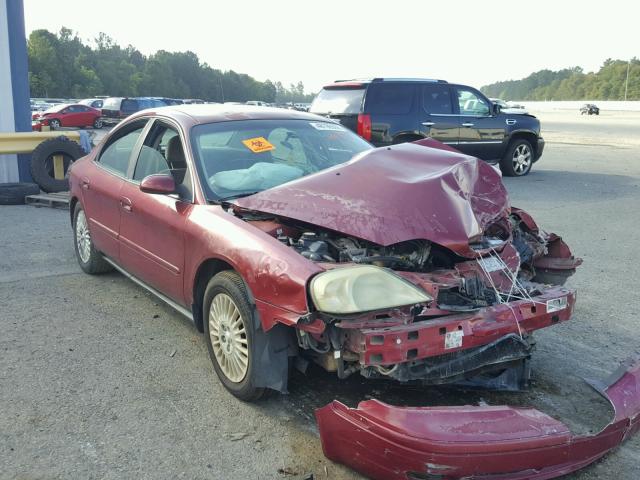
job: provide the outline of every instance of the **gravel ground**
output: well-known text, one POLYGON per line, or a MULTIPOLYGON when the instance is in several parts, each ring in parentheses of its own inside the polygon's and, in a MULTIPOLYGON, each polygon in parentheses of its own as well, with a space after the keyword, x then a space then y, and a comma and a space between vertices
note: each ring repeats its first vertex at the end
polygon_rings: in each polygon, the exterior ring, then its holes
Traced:
MULTIPOLYGON (((482 400, 492 404, 532 405, 568 423, 576 433, 595 431, 607 422, 611 411, 579 377, 599 377, 615 369, 619 362, 640 350, 636 309, 640 304, 630 289, 640 276, 640 263, 633 257, 640 240, 640 145, 640 115, 581 117, 577 113, 540 113, 548 143, 545 155, 526 179, 504 179, 514 204, 528 210, 547 229, 561 234, 585 262, 569 283, 580 292, 573 320, 540 332, 534 363, 535 384, 529 392, 518 394, 479 393, 442 388, 418 389, 383 383, 371 383, 355 378, 342 382, 314 369, 308 376, 294 375, 289 396, 277 396, 254 406, 234 400, 218 383, 209 360, 203 339, 190 322, 117 273, 94 277, 81 273, 74 260, 68 211, 23 206, 0 208, 0 329, 0 479, 43 479, 66 478, 101 479, 203 479, 300 479, 313 472, 316 479, 355 479, 360 477, 323 458, 312 410, 336 398, 352 405, 372 396, 397 404, 472 404, 482 400), (622 145, 612 141, 631 125, 636 135, 622 145)), ((597 464, 566 478, 636 480, 640 469, 640 437, 636 437, 597 464)))

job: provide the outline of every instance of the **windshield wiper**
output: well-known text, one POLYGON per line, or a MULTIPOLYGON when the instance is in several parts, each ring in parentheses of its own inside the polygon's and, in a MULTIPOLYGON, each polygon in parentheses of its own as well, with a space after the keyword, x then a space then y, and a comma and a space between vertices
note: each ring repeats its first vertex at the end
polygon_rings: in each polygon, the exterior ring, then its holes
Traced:
POLYGON ((236 199, 245 197, 253 195, 259 193, 259 191, 254 191, 252 192, 248 192, 240 193, 223 197, 220 198, 216 200, 216 201, 221 203, 236 199))

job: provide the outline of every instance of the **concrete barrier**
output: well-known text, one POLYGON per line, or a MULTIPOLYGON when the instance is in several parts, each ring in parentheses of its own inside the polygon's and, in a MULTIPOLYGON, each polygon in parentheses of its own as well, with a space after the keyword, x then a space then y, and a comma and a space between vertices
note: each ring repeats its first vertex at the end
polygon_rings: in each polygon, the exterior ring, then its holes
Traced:
POLYGON ((52 138, 56 138, 61 136, 65 136, 71 140, 80 143, 80 133, 77 131, 51 131, 47 132, 0 132, 0 154, 14 154, 31 153, 42 141, 52 138))

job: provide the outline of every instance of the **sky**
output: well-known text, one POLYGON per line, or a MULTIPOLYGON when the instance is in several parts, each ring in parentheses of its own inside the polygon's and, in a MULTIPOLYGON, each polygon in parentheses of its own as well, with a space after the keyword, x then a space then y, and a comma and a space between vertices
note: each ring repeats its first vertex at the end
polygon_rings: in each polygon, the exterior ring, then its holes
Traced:
POLYGON ((56 3, 49 0, 24 0, 26 32, 41 28, 57 31, 63 26, 72 29, 84 40, 92 40, 102 31, 123 46, 130 44, 146 55, 161 49, 169 51, 192 51, 212 67, 248 74, 259 80, 281 81, 286 85, 303 81, 306 92, 314 92, 335 79, 382 77, 415 77, 436 78, 478 87, 496 81, 522 78, 545 67, 554 70, 579 65, 587 71, 597 70, 606 58, 623 59, 640 56, 640 37, 638 27, 640 4, 637 0, 579 1, 442 1, 322 0, 222 1, 114 0, 101 1, 71 0, 56 3))

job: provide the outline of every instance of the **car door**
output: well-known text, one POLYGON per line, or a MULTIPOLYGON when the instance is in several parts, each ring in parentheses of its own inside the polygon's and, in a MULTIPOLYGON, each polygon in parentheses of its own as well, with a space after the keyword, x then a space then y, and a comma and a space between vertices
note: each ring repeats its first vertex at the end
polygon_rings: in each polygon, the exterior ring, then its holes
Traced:
POLYGON ((90 108, 86 106, 79 105, 76 106, 78 119, 78 126, 91 126, 93 122, 93 117, 92 112, 90 108))
POLYGON ((193 197, 190 179, 184 154, 184 144, 176 126, 161 120, 155 120, 144 141, 129 180, 125 182, 120 192, 122 211, 120 230, 120 262, 126 270, 163 294, 179 303, 184 304, 183 280, 184 276, 184 224, 192 207, 193 197), (171 173, 175 178, 178 194, 154 194, 142 192, 139 187, 141 181, 147 176, 159 173, 171 173))
POLYGON ((97 155, 90 173, 80 179, 82 190, 82 203, 89 221, 89 226, 92 238, 98 250, 115 260, 119 258, 119 246, 118 237, 119 233, 121 208, 120 203, 120 191, 125 181, 131 158, 140 147, 141 135, 147 121, 135 122, 120 129, 110 137, 97 155))
POLYGON ((458 111, 460 124, 458 149, 464 153, 486 160, 493 160, 501 157, 506 136, 506 123, 499 115, 495 115, 491 102, 478 91, 469 87, 461 86, 454 86, 455 96, 454 108, 458 111))
POLYGON ((422 84, 420 91, 419 120, 418 130, 424 135, 432 138, 449 145, 457 145, 459 138, 459 123, 457 115, 454 111, 450 85, 444 83, 435 82, 422 84))

